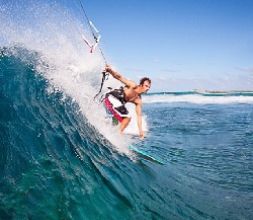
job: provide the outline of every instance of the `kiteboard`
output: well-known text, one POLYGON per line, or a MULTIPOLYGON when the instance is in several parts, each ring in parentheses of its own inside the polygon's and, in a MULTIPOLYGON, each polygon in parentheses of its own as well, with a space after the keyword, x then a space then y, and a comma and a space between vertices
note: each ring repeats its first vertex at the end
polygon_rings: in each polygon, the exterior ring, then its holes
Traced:
POLYGON ((131 145, 127 147, 130 149, 128 150, 130 150, 136 154, 137 155, 146 160, 157 163, 162 165, 166 164, 163 161, 155 157, 150 155, 146 152, 132 145, 131 145))

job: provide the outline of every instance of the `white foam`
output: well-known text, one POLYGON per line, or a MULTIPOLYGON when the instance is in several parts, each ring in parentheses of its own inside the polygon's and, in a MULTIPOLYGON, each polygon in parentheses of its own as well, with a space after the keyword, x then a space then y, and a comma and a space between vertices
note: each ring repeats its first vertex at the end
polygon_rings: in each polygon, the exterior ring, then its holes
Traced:
MULTIPOLYGON (((137 136, 139 135, 139 129, 137 123, 137 117, 134 104, 130 103, 127 103, 126 106, 129 111, 130 117, 131 115, 131 120, 128 126, 123 133, 137 136)), ((146 132, 148 131, 148 128, 146 120, 146 115, 143 115, 142 118, 142 123, 143 131, 146 132)))
POLYGON ((253 96, 213 96, 193 95, 170 95, 167 94, 163 95, 156 95, 144 96, 143 98, 143 102, 146 103, 179 103, 186 102, 184 103, 203 104, 232 104, 234 103, 249 104, 253 103, 253 96))

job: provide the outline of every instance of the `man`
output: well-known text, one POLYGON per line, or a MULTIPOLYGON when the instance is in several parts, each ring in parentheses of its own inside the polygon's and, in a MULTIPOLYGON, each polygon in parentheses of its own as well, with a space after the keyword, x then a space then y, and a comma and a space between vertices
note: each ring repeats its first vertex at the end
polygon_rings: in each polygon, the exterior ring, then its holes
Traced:
POLYGON ((120 89, 115 89, 106 94, 104 102, 105 106, 121 124, 120 125, 120 133, 122 133, 129 123, 131 119, 128 111, 124 105, 128 102, 134 103, 136 107, 137 123, 139 131, 139 135, 142 140, 144 138, 144 134, 142 126, 142 105, 141 94, 146 93, 150 89, 151 85, 151 81, 149 78, 145 77, 140 80, 140 84, 138 85, 134 82, 125 78, 121 74, 116 71, 110 66, 106 64, 105 71, 109 73, 116 79, 123 83, 125 85, 124 89, 122 86, 120 89))

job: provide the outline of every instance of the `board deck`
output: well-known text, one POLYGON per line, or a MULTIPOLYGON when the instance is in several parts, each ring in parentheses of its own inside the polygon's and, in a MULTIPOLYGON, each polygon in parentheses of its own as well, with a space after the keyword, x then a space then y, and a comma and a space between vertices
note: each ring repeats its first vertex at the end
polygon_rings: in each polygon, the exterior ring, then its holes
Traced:
POLYGON ((159 164, 164 165, 165 163, 161 160, 150 155, 146 152, 140 149, 139 149, 132 145, 131 144, 128 148, 135 153, 145 159, 159 164))

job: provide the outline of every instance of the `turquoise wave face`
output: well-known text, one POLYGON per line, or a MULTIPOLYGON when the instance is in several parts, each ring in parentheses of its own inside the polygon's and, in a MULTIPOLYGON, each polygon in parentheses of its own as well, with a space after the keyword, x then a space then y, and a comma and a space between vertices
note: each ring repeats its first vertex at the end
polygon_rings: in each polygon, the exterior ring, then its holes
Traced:
MULTIPOLYGON (((128 207, 132 205, 127 196, 118 190, 117 180, 111 180, 110 175, 118 177, 110 170, 114 163, 110 158, 114 157, 116 162, 119 155, 111 151, 110 143, 100 136, 83 115, 79 113, 79 107, 68 97, 64 97, 63 93, 57 91, 48 93, 49 84, 42 75, 35 71, 37 55, 18 47, 14 53, 20 56, 5 55, 0 58, 1 80, 0 101, 1 99, 0 118, 1 161, 0 172, 1 189, 0 194, 0 219, 20 218, 59 219, 57 218, 74 219, 94 218, 104 215, 109 215, 111 209, 120 209, 119 213, 128 213, 128 207)), ((119 214, 115 213, 115 219, 119 214)))

